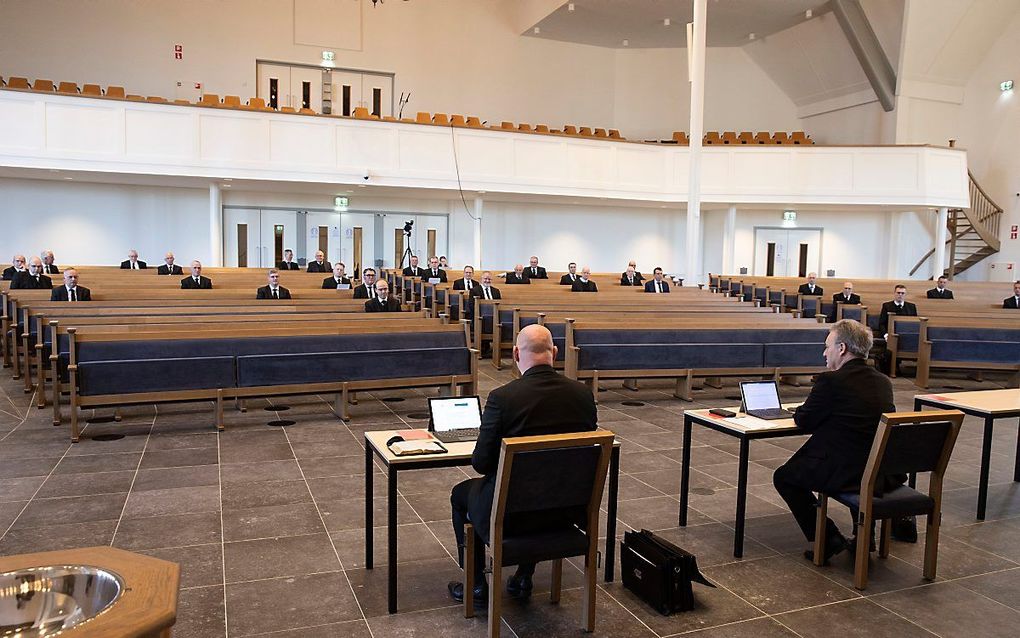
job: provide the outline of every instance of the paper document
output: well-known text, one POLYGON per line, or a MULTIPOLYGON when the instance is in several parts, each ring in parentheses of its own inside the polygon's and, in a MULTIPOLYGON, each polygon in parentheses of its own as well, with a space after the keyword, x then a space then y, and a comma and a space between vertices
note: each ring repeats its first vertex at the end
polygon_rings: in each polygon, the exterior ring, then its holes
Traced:
POLYGON ((752 431, 757 430, 772 429, 780 427, 790 427, 786 423, 761 419, 753 416, 737 416, 739 417, 724 418, 720 420, 743 431, 752 431))
POLYGON ((438 441, 432 440, 416 440, 395 442, 388 447, 395 455, 400 456, 424 454, 439 454, 447 452, 446 448, 441 445, 438 441))

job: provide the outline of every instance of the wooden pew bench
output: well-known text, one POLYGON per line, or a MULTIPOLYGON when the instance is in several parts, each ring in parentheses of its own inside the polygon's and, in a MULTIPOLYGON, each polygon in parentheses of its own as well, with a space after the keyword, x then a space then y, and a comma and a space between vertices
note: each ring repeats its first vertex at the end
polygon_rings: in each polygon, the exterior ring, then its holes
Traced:
POLYGON ((939 318, 921 322, 917 357, 918 367, 915 384, 923 389, 928 387, 932 369, 955 369, 1002 372, 1010 373, 1009 383, 1011 387, 1020 387, 1020 326, 1017 321, 959 319, 939 318))

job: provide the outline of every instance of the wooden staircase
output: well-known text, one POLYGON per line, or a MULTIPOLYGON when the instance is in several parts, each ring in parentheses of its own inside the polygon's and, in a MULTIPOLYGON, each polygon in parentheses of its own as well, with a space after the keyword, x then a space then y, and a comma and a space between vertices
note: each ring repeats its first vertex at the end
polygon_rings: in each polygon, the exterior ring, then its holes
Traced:
MULTIPOLYGON (((948 267, 943 273, 950 279, 1000 250, 999 227, 1003 209, 993 202, 975 180, 972 174, 968 172, 971 207, 967 209, 954 208, 949 210, 948 223, 947 257, 948 267)), ((909 272, 911 276, 935 254, 935 247, 928 251, 909 272)))

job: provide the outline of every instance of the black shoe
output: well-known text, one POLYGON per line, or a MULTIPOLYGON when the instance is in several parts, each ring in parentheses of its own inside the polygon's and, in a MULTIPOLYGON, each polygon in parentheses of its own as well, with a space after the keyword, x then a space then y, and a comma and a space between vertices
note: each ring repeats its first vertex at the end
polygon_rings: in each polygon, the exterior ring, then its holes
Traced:
POLYGON ((899 542, 916 543, 918 539, 918 534, 916 517, 906 517, 893 519, 891 523, 891 537, 899 542))
POLYGON ((531 595, 533 588, 533 581, 531 575, 521 575, 515 574, 507 580, 506 589, 508 594, 513 598, 525 598, 531 595))
MULTIPOLYGON (((487 606, 488 593, 486 584, 482 584, 474 586, 474 595, 473 606, 477 609, 481 609, 487 606)), ((448 591, 451 597, 458 603, 463 603, 464 599, 464 584, 460 582, 448 582, 448 591)))
MULTIPOLYGON (((832 557, 848 549, 848 541, 841 534, 837 534, 826 539, 825 554, 823 564, 827 564, 832 557)), ((805 558, 813 562, 814 560, 814 550, 806 550, 804 553, 805 558)))

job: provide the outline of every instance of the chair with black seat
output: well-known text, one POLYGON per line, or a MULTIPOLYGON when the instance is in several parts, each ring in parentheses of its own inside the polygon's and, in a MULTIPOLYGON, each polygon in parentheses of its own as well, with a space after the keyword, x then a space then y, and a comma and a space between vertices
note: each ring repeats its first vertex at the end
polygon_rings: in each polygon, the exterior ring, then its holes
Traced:
MULTIPOLYGON (((582 628, 589 632, 594 630, 596 567, 599 510, 615 434, 604 430, 565 434, 510 438, 503 440, 496 478, 488 544, 491 549, 491 581, 488 609, 488 637, 497 638, 500 632, 502 567, 512 565, 552 561, 551 603, 558 603, 560 598, 563 559, 584 555, 584 589, 582 597, 582 628)), ((464 601, 464 617, 473 617, 473 564, 475 551, 484 551, 484 547, 476 548, 474 527, 468 523, 466 530, 464 601)))
POLYGON ((882 415, 862 480, 860 491, 828 495, 820 492, 814 552, 814 560, 817 565, 823 564, 825 553, 827 502, 829 498, 848 506, 856 515, 856 548, 854 586, 860 591, 867 586, 870 537, 874 521, 880 520, 879 558, 888 558, 892 518, 926 515, 926 531, 923 570, 925 580, 935 580, 944 475, 964 417, 961 411, 948 410, 942 411, 892 413, 882 415), (876 497, 876 489, 887 476, 931 472, 927 495, 903 484, 876 497))

